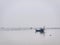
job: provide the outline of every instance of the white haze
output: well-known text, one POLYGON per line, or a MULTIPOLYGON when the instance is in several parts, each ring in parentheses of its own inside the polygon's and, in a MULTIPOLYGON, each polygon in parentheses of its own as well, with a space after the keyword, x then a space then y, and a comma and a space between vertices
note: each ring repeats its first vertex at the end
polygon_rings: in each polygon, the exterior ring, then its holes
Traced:
MULTIPOLYGON (((49 27, 60 27, 60 1, 58 0, 0 0, 0 27, 40 27, 44 26, 49 27)), ((54 30, 53 31, 51 30, 46 30, 46 32, 45 36, 42 35, 38 33, 35 34, 34 30, 27 30, 25 31, 8 31, 10 32, 6 31, 0 31, 0 45, 60 45, 60 38, 59 33, 60 35, 60 30, 56 30, 58 31, 54 30), (51 37, 48 35, 52 34, 52 36, 51 37)))

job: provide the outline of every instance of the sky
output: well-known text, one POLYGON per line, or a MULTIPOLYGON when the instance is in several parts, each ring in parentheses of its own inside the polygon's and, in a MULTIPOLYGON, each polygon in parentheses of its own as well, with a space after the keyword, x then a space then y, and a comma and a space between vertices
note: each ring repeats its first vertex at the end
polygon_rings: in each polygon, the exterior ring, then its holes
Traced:
MULTIPOLYGON (((46 27, 60 27, 60 1, 59 0, 0 0, 0 27, 42 27, 42 26, 46 26, 46 27)), ((15 40, 16 41, 16 40, 19 40, 20 41, 18 37, 19 37, 19 35, 18 34, 20 34, 20 39, 22 38, 22 43, 21 44, 24 45, 23 42, 25 43, 25 45, 31 44, 32 45, 33 44, 34 45, 36 44, 36 45, 39 44, 40 45, 40 43, 38 42, 37 41, 40 41, 39 38, 40 37, 41 40, 41 38, 38 33, 38 35, 33 34, 33 32, 30 32, 28 31, 30 33, 24 32, 23 34, 22 32, 1 32, 1 34, 0 34, 1 37, 0 39, 1 39, 1 41, 0 42, 1 44, 4 45, 3 42, 8 45, 7 42, 9 42, 9 40, 11 45, 15 44, 11 42, 13 40, 14 41, 15 40), (33 39, 33 37, 35 37, 39 39, 36 39, 37 41, 35 41, 35 38, 33 39), (25 38, 27 39, 27 42, 24 41, 25 40, 25 38), (26 37, 24 36, 24 34, 26 35, 26 37), (33 43, 31 42, 32 39, 33 43), (25 37, 25 38, 22 38, 22 37, 25 37), (28 36, 27 34, 29 34, 28 36), (22 34, 23 36, 21 36, 22 34), (31 40, 28 40, 31 39, 31 40), (17 34, 17 33, 19 33, 17 34), (31 37, 31 36, 33 36, 31 37), (4 38, 4 37, 6 37, 4 38), (7 39, 5 40, 5 39, 7 39), (2 40, 4 40, 2 41, 2 40), (5 42, 6 41, 6 43, 5 42), (30 41, 30 43, 29 42, 30 41), (26 43, 28 43, 26 44, 26 43), (26 33, 26 34, 25 33, 26 33), (30 35, 30 36, 29 35, 30 35), (29 36, 29 37, 28 37, 29 36), (37 36, 37 37, 36 36, 37 36), (17 38, 16 37, 17 37, 17 38), (28 38, 27 37, 28 37, 28 38), (30 38, 29 37, 30 37, 30 38), (15 39, 16 39, 16 40, 15 39), (24 40, 23 39, 24 39, 24 40), (35 41, 35 42, 34 41, 35 41), (1 42, 2 42, 2 43, 1 42), (36 42, 36 43, 35 42, 36 42), (11 43, 12 43, 12 44, 11 43), (32 44, 31 43, 32 43, 32 44), (35 43, 35 44, 34 44, 35 43)), ((49 37, 47 36, 45 37, 45 38, 42 38, 42 40, 41 41, 43 41, 44 40, 44 42, 46 41, 46 43, 43 44, 43 43, 41 43, 42 45, 47 44, 48 45, 47 42, 48 40, 50 40, 49 38, 46 38, 46 37, 49 37), (47 41, 46 40, 47 39, 47 41), (45 40, 44 39, 45 39, 45 40)), ((57 40, 58 41, 56 44, 60 41, 58 40, 60 36, 58 36, 55 38, 56 39, 55 41, 57 40), (58 39, 57 39, 58 38, 58 39)), ((48 44, 51 44, 52 42, 51 42, 53 39, 51 38, 51 41, 50 41, 51 43, 48 44)), ((56 33, 57 36, 59 33, 56 33)), ((53 45, 55 42, 53 41, 54 42, 53 45)), ((52 32, 52 31, 51 32, 52 32)), ((54 31, 53 31, 54 32, 54 31)), ((18 42, 18 41, 17 41, 18 42)), ((18 43, 17 43, 18 44, 18 43)))
POLYGON ((1 18, 0 19, 1 23, 0 21, 1 24, 0 25, 3 27, 17 27, 30 26, 28 27, 33 26, 33 27, 40 26, 51 26, 49 27, 54 26, 52 27, 57 26, 59 27, 60 25, 59 23, 60 23, 59 19, 60 17, 59 13, 60 15, 59 11, 60 13, 60 5, 58 4, 60 4, 59 0, 53 0, 55 1, 51 0, 0 0, 1 4, 0 5, 0 9, 1 13, 0 11, 0 16, 1 18))

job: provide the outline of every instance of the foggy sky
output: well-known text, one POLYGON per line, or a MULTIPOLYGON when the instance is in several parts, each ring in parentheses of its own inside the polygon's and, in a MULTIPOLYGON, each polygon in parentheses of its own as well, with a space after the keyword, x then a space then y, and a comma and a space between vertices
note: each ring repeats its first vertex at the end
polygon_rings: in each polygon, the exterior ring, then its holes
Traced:
POLYGON ((59 19, 60 17, 59 13, 60 15, 59 11, 60 13, 60 5, 59 0, 53 0, 55 1, 51 0, 47 1, 49 0, 0 0, 1 4, 0 5, 0 12, 1 10, 0 14, 0 18, 1 16, 0 21, 1 21, 0 24, 2 27, 17 27, 30 26, 36 27, 37 26, 51 26, 49 27, 54 26, 52 27, 56 26, 60 26, 59 22, 60 23, 59 19))

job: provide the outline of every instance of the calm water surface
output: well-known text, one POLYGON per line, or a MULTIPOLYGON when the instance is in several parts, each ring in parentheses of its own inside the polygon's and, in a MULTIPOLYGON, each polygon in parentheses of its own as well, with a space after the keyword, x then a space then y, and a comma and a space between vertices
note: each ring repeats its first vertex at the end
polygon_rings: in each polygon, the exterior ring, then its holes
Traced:
POLYGON ((43 35, 39 33, 35 33, 35 30, 24 30, 26 31, 23 30, 19 31, 0 31, 0 45, 59 45, 60 43, 60 32, 59 34, 60 30, 45 30, 45 35, 43 35))

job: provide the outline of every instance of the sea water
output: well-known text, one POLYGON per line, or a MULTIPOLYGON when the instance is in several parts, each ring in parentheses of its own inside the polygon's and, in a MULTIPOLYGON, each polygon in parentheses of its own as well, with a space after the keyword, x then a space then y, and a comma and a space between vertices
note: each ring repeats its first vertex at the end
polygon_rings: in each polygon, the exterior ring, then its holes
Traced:
POLYGON ((60 45, 60 30, 56 30, 58 29, 54 30, 45 30, 45 35, 38 33, 40 32, 36 33, 35 34, 35 30, 28 30, 14 31, 0 31, 0 45, 60 45))

